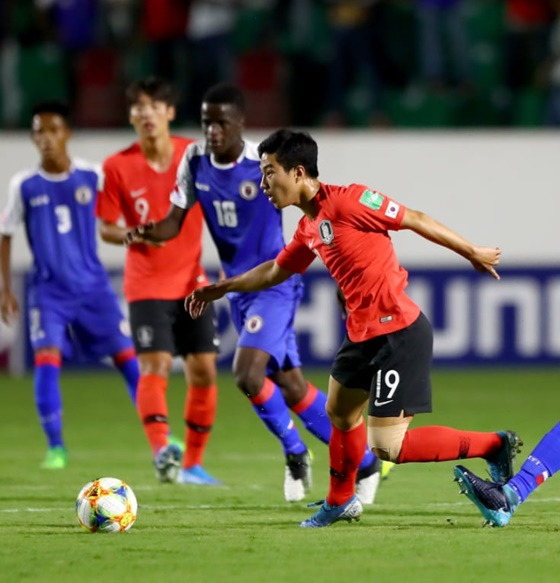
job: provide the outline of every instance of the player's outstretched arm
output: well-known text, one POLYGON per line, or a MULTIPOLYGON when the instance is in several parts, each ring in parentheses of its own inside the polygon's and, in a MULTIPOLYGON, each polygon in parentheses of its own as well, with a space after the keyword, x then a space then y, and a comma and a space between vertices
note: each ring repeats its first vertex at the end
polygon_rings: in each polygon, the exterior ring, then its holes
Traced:
POLYGON ((246 272, 228 279, 224 279, 214 284, 200 288, 191 293, 185 300, 185 309, 188 310, 192 318, 196 318, 201 316, 211 302, 220 299, 230 292, 250 292, 262 290, 272 287, 281 283, 293 275, 293 272, 283 269, 277 264, 275 260, 271 260, 261 264, 246 272))
POLYGON ((101 239, 105 242, 117 245, 121 245, 125 243, 125 239, 128 231, 127 227, 122 227, 114 223, 109 222, 102 219, 98 219, 98 229, 101 239))
MULTIPOLYGON (((131 244, 136 241, 128 243, 127 238, 128 229, 115 223, 109 222, 102 219, 98 219, 98 229, 102 240, 108 243, 118 245, 131 244)), ((142 241, 142 243, 148 244, 159 247, 165 244, 162 242, 142 241)))
POLYGON ((469 260, 476 270, 482 272, 489 272, 496 280, 500 278, 495 268, 499 263, 501 252, 500 248, 494 247, 475 246, 458 234, 424 213, 406 208, 401 227, 402 228, 411 230, 428 240, 452 250, 469 260))
POLYGON ((152 221, 143 225, 139 225, 126 233, 125 240, 125 244, 152 242, 160 242, 172 239, 179 234, 182 224, 188 210, 184 209, 172 204, 165 218, 157 222, 152 221))
POLYGON ((11 237, 2 234, 0 241, 0 270, 1 274, 0 289, 0 309, 2 321, 10 325, 19 315, 19 308, 17 300, 12 291, 11 284, 11 237))

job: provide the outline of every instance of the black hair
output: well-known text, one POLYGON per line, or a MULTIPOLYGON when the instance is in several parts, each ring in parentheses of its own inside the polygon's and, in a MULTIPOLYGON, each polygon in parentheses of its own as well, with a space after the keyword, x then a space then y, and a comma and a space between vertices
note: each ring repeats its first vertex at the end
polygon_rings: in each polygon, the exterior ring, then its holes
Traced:
POLYGON ((59 100, 45 100, 35 104, 32 108, 31 113, 32 118, 37 115, 46 114, 50 114, 59 115, 64 121, 67 126, 70 127, 71 121, 70 107, 66 102, 59 100))
POLYGON ((243 92, 235 85, 227 83, 219 83, 209 88, 204 94, 202 100, 203 103, 216 104, 227 104, 234 105, 241 114, 244 114, 246 106, 243 92))
POLYGON ((169 106, 177 105, 178 93, 172 84, 163 78, 155 76, 150 76, 134 82, 128 86, 125 93, 126 97, 127 107, 129 108, 137 102, 141 94, 147 94, 152 100, 164 102, 169 106))
POLYGON ((286 172, 299 165, 303 166, 307 174, 312 178, 317 178, 319 174, 317 165, 318 155, 318 146, 314 139, 306 132, 296 132, 285 128, 275 131, 259 144, 258 149, 259 158, 264 154, 274 154, 278 162, 286 172))

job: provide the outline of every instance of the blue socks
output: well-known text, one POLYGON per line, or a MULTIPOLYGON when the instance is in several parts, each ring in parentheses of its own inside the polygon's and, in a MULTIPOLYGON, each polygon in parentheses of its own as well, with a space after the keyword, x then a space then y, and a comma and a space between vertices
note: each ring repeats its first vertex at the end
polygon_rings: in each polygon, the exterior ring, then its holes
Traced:
POLYGON ((137 387, 140 376, 139 366, 138 361, 133 350, 126 350, 113 356, 113 360, 115 365, 123 376, 125 380, 128 393, 136 408, 136 401, 137 387))
POLYGON ((520 471, 507 483, 518 495, 521 503, 540 485, 560 469, 560 422, 546 434, 543 437, 522 465, 520 471))
POLYGON ((62 400, 59 382, 60 372, 60 358, 49 356, 36 358, 35 365, 34 386, 36 407, 39 415, 40 422, 47 439, 49 448, 60 446, 64 446, 62 434, 62 400))
POLYGON ((328 445, 331 434, 331 424, 326 412, 326 395, 308 382, 308 391, 304 398, 290 409, 298 415, 307 430, 324 443, 328 445))
POLYGON ((266 378, 260 392, 255 396, 250 399, 257 414, 265 424, 269 430, 281 441, 285 455, 292 454, 300 454, 306 451, 307 448, 301 439, 299 433, 290 416, 289 408, 287 406, 280 390, 270 379, 266 378))

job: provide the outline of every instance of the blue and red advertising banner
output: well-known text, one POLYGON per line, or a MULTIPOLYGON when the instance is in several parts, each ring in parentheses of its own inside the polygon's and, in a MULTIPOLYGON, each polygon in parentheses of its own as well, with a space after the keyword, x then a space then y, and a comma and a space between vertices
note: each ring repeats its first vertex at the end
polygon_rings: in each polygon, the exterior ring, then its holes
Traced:
MULTIPOLYGON (((408 293, 421 307, 434 325, 434 365, 474 365, 555 364, 560 362, 560 267, 500 268, 501 279, 497 281, 488 275, 481 274, 469 269, 410 269, 408 293)), ((334 283, 324 270, 309 271, 304 277, 305 293, 296 317, 296 324, 303 363, 307 366, 329 366, 345 333, 344 323, 336 298, 334 283)), ((237 336, 229 318, 227 300, 222 300, 217 305, 222 346, 220 361, 223 366, 229 365, 235 348, 237 336)), ((121 295, 122 275, 119 271, 111 273, 115 290, 121 295)), ((26 367, 32 367, 32 357, 27 344, 26 367)))

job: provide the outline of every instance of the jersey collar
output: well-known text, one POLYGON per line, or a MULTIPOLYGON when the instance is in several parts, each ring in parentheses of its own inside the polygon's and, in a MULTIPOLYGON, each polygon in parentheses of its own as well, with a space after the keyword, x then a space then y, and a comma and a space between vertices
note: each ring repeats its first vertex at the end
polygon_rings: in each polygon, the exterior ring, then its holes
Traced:
POLYGON ((54 182, 64 181, 68 178, 75 168, 73 160, 71 160, 70 167, 68 171, 60 173, 50 173, 46 171, 40 166, 38 168, 38 172, 41 176, 47 180, 54 182))
POLYGON ((244 145, 240 155, 234 162, 226 163, 223 164, 216 161, 213 153, 210 153, 210 161, 213 167, 222 170, 230 169, 241 163, 246 156, 246 151, 247 145, 244 141, 244 145))

